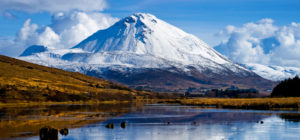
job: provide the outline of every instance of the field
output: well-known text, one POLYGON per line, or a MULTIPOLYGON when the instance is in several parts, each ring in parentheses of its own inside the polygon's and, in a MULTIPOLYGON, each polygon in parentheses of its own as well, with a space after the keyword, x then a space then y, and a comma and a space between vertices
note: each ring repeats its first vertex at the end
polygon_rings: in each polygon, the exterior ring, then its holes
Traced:
POLYGON ((178 103, 182 105, 187 105, 208 106, 213 106, 219 108, 243 109, 299 109, 300 107, 300 97, 290 97, 286 98, 199 98, 183 99, 179 99, 168 102, 171 103, 178 103))

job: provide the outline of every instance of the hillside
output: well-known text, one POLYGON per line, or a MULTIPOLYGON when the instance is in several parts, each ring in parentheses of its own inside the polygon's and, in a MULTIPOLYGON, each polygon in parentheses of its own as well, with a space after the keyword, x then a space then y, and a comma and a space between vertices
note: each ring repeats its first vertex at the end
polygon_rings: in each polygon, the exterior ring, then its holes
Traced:
POLYGON ((87 76, 80 73, 74 72, 69 72, 61 70, 55 68, 51 68, 30 63, 12 58, 0 55, 0 102, 7 102, 30 101, 83 101, 92 100, 99 101, 122 100, 130 100, 134 99, 138 95, 149 95, 152 93, 141 91, 133 90, 121 85, 115 84, 111 82, 104 80, 87 76))

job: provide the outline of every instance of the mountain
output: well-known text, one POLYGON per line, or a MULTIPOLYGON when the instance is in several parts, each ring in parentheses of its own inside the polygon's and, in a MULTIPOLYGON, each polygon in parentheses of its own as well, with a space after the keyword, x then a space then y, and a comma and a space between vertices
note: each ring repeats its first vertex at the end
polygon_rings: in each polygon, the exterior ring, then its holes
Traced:
POLYGON ((260 64, 251 63, 249 64, 244 65, 249 69, 253 71, 257 74, 266 79, 268 79, 274 81, 282 81, 282 80, 295 77, 297 74, 299 77, 300 73, 300 68, 292 67, 286 67, 276 66, 272 65, 268 66, 260 64))
POLYGON ((44 52, 48 50, 45 46, 37 45, 31 45, 33 46, 29 46, 20 56, 28 56, 38 53, 44 52))
POLYGON ((93 76, 102 78, 125 84, 131 87, 141 89, 150 89, 155 91, 172 92, 184 92, 191 88, 197 89, 210 88, 223 88, 231 86, 258 88, 263 91, 273 88, 274 83, 264 79, 253 72, 242 66, 231 61, 210 47, 204 42, 196 37, 183 31, 178 28, 163 21, 150 14, 138 13, 122 19, 110 27, 104 30, 100 30, 70 49, 58 50, 50 50, 43 52, 20 58, 27 61, 55 67, 71 71, 76 71, 93 76))
POLYGON ((25 101, 84 101, 91 100, 95 101, 126 100, 130 100, 134 99, 138 95, 143 95, 147 94, 151 98, 152 93, 141 91, 132 90, 127 87, 104 80, 82 74, 81 73, 64 71, 59 69, 47 67, 30 63, 12 58, 0 55, 0 105, 3 101, 5 103, 25 101))

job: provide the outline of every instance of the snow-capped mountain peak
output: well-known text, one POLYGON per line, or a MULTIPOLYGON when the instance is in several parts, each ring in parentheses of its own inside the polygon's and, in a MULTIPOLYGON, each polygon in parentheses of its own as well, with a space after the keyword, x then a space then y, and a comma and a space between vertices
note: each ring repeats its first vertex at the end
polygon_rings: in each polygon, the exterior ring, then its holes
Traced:
POLYGON ((21 59, 41 64, 48 65, 72 71, 76 71, 103 78, 120 82, 135 87, 140 84, 145 85, 145 83, 153 89, 155 85, 159 90, 166 84, 172 88, 181 88, 184 90, 193 84, 198 87, 206 83, 206 87, 210 86, 223 87, 227 85, 222 83, 223 79, 229 84, 248 85, 247 80, 240 78, 253 79, 263 79, 244 67, 231 61, 219 53, 209 46, 203 41, 192 35, 172 25, 165 22, 150 14, 141 13, 137 13, 122 19, 107 29, 98 31, 72 48, 63 50, 52 50, 21 58, 21 59), (167 80, 170 82, 158 84, 158 83, 167 80), (182 86, 183 82, 187 84, 182 86))
POLYGON ((138 13, 131 16, 122 19, 109 28, 105 30, 101 30, 97 32, 91 36, 74 47, 75 48, 79 48, 90 53, 106 53, 138 55, 145 55, 149 57, 153 57, 156 59, 162 59, 179 63, 186 65, 194 64, 203 63, 203 60, 208 60, 218 64, 226 64, 231 63, 223 56, 214 50, 201 40, 194 36, 190 34, 186 33, 180 29, 161 20, 150 14, 138 13))

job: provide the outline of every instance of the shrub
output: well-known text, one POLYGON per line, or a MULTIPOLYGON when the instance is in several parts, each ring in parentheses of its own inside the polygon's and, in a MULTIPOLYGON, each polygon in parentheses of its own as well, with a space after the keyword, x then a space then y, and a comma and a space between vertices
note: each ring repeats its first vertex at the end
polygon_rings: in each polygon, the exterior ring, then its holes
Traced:
POLYGON ((279 83, 273 90, 271 94, 272 97, 300 97, 300 80, 298 76, 297 76, 292 79, 290 78, 279 83))
POLYGON ((4 87, 0 87, 0 97, 5 97, 6 89, 4 87))

